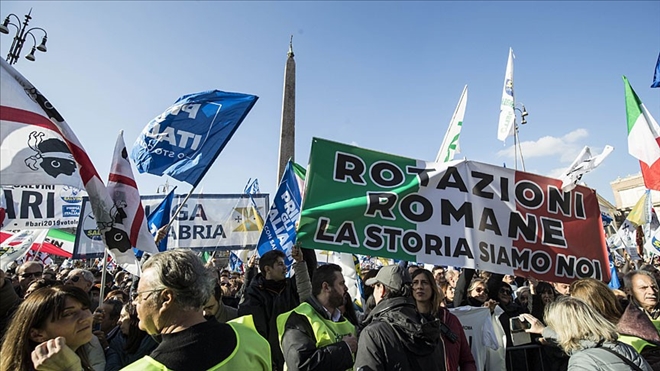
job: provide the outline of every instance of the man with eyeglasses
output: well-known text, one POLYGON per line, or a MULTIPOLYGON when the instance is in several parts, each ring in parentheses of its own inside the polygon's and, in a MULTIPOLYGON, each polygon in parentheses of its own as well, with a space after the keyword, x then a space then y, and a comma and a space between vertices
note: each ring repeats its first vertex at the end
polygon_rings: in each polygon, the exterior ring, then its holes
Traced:
POLYGON ((20 298, 23 298, 27 289, 32 282, 42 277, 43 271, 43 267, 41 263, 34 261, 27 261, 18 267, 17 272, 19 283, 16 292, 20 298))
POLYGON ((94 284, 94 277, 93 273, 87 270, 83 269, 74 269, 70 271, 68 276, 64 283, 66 285, 70 285, 75 286, 81 288, 84 292, 88 293, 94 284))

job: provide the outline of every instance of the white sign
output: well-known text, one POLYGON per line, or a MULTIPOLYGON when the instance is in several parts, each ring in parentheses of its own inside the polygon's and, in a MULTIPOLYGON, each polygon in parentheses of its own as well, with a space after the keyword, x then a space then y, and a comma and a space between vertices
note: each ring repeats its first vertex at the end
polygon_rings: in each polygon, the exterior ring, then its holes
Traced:
POLYGON ((77 226, 80 214, 82 199, 85 192, 71 186, 53 185, 27 185, 23 186, 3 186, 2 190, 6 201, 6 218, 2 229, 13 230, 56 228, 73 228, 77 226))

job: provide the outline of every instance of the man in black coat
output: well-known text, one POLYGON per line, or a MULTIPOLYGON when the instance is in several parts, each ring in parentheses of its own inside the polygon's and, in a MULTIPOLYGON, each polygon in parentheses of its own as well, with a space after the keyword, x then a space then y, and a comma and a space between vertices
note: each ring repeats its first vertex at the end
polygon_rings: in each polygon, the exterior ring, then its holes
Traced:
POLYGON ((438 320, 430 319, 421 316, 417 311, 415 302, 411 297, 411 280, 407 271, 398 265, 391 265, 382 268, 376 276, 366 281, 365 285, 373 285, 376 305, 364 322, 365 327, 361 332, 354 366, 356 371, 397 370, 445 371, 445 366, 444 350, 440 339, 441 332, 438 320))
POLYGON ((295 262, 293 266, 294 278, 286 278, 287 268, 284 261, 286 256, 282 251, 272 250, 262 255, 259 261, 259 268, 261 272, 252 279, 245 291, 238 309, 238 316, 252 315, 256 329, 270 343, 273 366, 273 371, 283 371, 284 360, 280 346, 277 329, 277 316, 296 308, 303 301, 311 296, 311 289, 310 276, 301 249, 293 246, 291 255, 295 262))

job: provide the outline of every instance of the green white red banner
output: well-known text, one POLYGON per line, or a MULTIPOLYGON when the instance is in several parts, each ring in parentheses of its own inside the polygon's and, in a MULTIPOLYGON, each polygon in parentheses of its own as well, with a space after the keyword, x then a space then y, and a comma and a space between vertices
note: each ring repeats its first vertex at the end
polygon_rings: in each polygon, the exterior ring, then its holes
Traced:
POLYGON ((557 282, 568 282, 583 276, 609 281, 608 256, 597 197, 594 190, 579 185, 570 192, 563 192, 559 180, 487 164, 464 160, 441 163, 426 162, 315 138, 313 139, 297 241, 306 247, 440 265, 466 267, 557 282))

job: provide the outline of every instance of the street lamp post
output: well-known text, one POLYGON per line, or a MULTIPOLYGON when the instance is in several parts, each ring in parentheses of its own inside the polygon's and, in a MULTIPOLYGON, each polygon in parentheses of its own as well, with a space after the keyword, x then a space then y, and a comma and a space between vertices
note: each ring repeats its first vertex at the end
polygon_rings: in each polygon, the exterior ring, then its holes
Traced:
MULTIPOLYGON (((518 151, 520 151, 520 157, 522 166, 522 170, 525 171, 525 167, 524 160, 522 152, 522 148, 520 144, 518 135, 519 127, 517 117, 514 120, 514 163, 515 169, 517 169, 517 165, 518 151)), ((523 103, 518 103, 514 109, 514 110, 520 113, 521 120, 520 124, 522 125, 527 124, 527 119, 528 113, 523 103), (519 108, 518 105, 521 107, 523 108, 519 108)))
POLYGON ((0 28, 0 33, 9 34, 9 25, 16 27, 16 32, 10 49, 6 58, 7 62, 11 65, 15 64, 18 60, 26 39, 28 35, 32 38, 33 42, 32 48, 29 54, 25 56, 26 60, 35 61, 35 51, 46 52, 47 32, 43 28, 37 27, 32 27, 28 29, 28 24, 31 19, 31 8, 29 12, 26 16, 21 26, 21 20, 17 15, 10 13, 5 19, 0 28), (35 35, 33 33, 36 29, 44 33, 41 43, 37 46, 35 35), (11 22, 13 17, 16 21, 16 23, 11 22))

